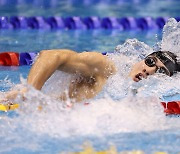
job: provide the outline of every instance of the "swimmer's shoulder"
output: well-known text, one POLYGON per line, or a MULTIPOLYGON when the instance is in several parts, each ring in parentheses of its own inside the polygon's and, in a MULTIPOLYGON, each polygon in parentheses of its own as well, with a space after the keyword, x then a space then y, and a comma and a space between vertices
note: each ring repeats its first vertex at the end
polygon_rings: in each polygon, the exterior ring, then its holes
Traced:
POLYGON ((103 73, 105 77, 106 75, 106 77, 111 75, 115 73, 116 72, 116 68, 114 62, 111 60, 106 56, 99 52, 93 51, 91 52, 83 52, 79 54, 80 59, 85 63, 92 68, 95 68, 100 70, 102 71, 97 71, 102 75, 103 73))

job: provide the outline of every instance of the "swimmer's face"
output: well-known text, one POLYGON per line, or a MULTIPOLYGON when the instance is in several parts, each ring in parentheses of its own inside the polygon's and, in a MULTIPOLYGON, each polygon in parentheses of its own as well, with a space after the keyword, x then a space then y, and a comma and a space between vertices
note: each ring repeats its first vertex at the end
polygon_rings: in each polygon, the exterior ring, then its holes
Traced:
POLYGON ((131 70, 130 74, 129 74, 132 79, 137 82, 143 79, 144 78, 146 79, 149 75, 153 75, 159 68, 163 71, 165 72, 163 73, 169 74, 169 72, 165 66, 158 58, 154 57, 149 57, 151 58, 148 58, 139 62, 134 65, 133 66, 131 70))

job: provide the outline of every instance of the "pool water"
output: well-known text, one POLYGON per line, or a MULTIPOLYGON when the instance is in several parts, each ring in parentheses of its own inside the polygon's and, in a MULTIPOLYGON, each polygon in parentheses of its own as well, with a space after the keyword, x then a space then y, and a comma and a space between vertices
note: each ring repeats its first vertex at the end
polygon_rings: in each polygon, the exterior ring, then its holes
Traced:
MULTIPOLYGON (((38 52, 44 49, 69 48, 79 52, 87 50, 88 51, 94 50, 100 52, 111 52, 115 50, 114 54, 108 54, 109 58, 115 62, 118 70, 117 74, 113 76, 109 79, 102 92, 96 98, 86 101, 90 105, 79 104, 75 104, 73 108, 68 108, 61 102, 53 98, 60 93, 56 89, 65 90, 72 76, 58 71, 47 81, 41 92, 37 91, 30 86, 25 100, 19 96, 15 101, 19 103, 20 107, 18 110, 5 113, 0 111, 0 153, 12 154, 16 153, 20 154, 29 153, 57 153, 78 151, 82 151, 84 143, 90 143, 96 151, 107 150, 113 144, 119 152, 124 151, 141 150, 147 153, 152 153, 158 151, 163 151, 172 154, 180 153, 180 122, 178 116, 166 116, 163 112, 163 108, 159 102, 163 99, 168 100, 180 100, 179 89, 180 85, 179 80, 180 74, 178 73, 171 78, 158 73, 138 83, 132 82, 127 76, 131 66, 135 62, 142 59, 141 55, 146 55, 159 47, 156 42, 161 42, 161 48, 175 52, 180 57, 179 49, 180 25, 173 18, 166 25, 163 31, 163 37, 161 31, 129 31, 107 30, 59 30, 55 31, 45 30, 0 30, 0 51, 31 52, 38 52), (39 110, 39 106, 43 106, 43 110, 39 110)), ((155 17, 160 16, 179 16, 179 1, 174 0, 158 1, 151 0, 145 1, 134 0, 128 1, 98 1, 83 1, 79 4, 76 0, 66 1, 59 1, 53 0, 49 2, 48 1, 22 0, 12 3, 8 0, 4 0, 0 2, 0 14, 9 16, 14 15, 22 15, 26 16, 37 15, 61 15, 65 16, 74 15, 82 15, 82 9, 84 16, 90 15, 105 16, 151 16, 155 17), (84 12, 84 7, 90 6, 92 8, 84 12)), ((0 88, 1 92, 13 88, 17 89, 26 86, 26 78, 31 66, 22 66, 20 67, 0 67, 0 88), (15 85, 21 83, 21 85, 15 85)), ((1 98, 4 93, 0 93, 1 98)))
POLYGON ((55 31, 47 30, 3 30, 5 31, 0 31, 0 43, 1 51, 5 51, 28 52, 36 52, 45 49, 69 48, 76 51, 81 52, 86 50, 89 51, 95 50, 99 52, 103 52, 114 51, 114 49, 118 44, 122 44, 127 39, 132 38, 136 38, 152 46, 161 39, 161 31, 142 31, 140 34, 139 31, 123 31, 123 32, 119 30, 71 30, 67 31, 59 30, 53 30, 55 31))

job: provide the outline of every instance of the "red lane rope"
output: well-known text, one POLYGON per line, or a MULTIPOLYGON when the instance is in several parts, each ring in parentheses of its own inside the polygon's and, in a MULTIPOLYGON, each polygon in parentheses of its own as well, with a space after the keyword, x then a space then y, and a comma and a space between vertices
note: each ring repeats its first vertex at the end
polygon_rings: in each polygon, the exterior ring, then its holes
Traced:
POLYGON ((167 115, 172 114, 177 114, 175 115, 180 114, 180 101, 172 101, 170 102, 161 102, 162 106, 163 104, 164 110, 164 111, 167 115))
POLYGON ((11 52, 2 52, 4 53, 0 53, 0 65, 3 66, 19 66, 19 53, 11 52))

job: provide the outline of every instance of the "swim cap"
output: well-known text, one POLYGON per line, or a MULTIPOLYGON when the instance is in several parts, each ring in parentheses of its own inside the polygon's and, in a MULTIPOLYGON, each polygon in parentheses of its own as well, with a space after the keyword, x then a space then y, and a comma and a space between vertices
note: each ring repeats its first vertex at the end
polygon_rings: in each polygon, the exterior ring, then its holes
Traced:
POLYGON ((156 51, 158 52, 154 52, 147 56, 147 57, 152 56, 153 56, 159 59, 165 66, 169 72, 168 74, 166 73, 167 75, 172 76, 175 72, 180 71, 180 63, 178 62, 177 61, 176 57, 177 57, 176 55, 168 51, 156 51))
POLYGON ((177 62, 177 68, 178 66, 177 71, 180 72, 180 62, 177 62))

